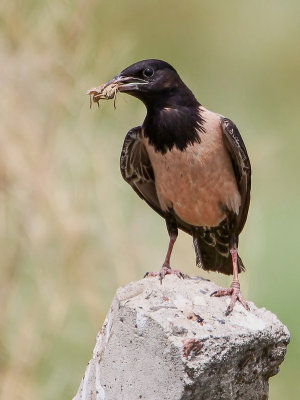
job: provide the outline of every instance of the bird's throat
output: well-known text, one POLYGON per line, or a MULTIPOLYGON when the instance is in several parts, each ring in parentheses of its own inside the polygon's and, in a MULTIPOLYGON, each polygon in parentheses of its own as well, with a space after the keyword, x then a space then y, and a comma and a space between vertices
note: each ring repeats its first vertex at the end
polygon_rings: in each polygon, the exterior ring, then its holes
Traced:
POLYGON ((204 130, 203 126, 204 120, 201 115, 199 104, 191 107, 170 105, 162 107, 147 108, 147 115, 143 124, 144 135, 148 138, 150 144, 158 151, 164 154, 174 147, 182 151, 189 145, 200 141, 199 131, 203 131, 204 130))

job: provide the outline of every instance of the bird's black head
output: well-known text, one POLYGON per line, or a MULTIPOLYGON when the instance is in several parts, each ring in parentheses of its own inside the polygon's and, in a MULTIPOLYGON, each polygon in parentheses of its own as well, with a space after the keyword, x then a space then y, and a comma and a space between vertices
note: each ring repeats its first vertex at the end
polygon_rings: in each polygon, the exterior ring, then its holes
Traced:
POLYGON ((133 64, 125 69, 105 85, 117 84, 118 91, 127 93, 143 101, 147 108, 155 106, 183 105, 188 106, 199 105, 193 94, 182 81, 174 68, 169 64, 161 60, 153 59, 148 59, 133 64))
MULTIPOLYGON (((190 90, 183 82, 173 67, 169 64, 163 61, 154 59, 150 59, 138 62, 126 68, 118 75, 104 85, 101 85, 100 90, 101 94, 107 98, 111 98, 115 95, 116 91, 127 93, 140 99, 147 106, 147 114, 142 127, 144 134, 157 151, 164 153, 174 147, 183 150, 189 145, 200 141, 199 131, 203 131, 203 121, 199 107, 200 105, 190 90), (104 95, 106 89, 108 96, 104 95)), ((99 88, 88 92, 94 95, 94 101, 99 101, 99 88)))

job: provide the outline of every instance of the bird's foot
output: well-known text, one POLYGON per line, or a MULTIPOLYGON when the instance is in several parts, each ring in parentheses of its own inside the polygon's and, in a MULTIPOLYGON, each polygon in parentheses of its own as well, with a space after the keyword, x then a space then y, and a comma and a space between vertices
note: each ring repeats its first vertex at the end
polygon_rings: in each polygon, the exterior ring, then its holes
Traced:
POLYGON ((227 295, 231 296, 231 301, 225 313, 227 317, 232 311, 235 305, 237 300, 243 305, 245 309, 249 311, 250 309, 240 290, 240 285, 239 281, 234 280, 231 285, 230 288, 226 289, 221 289, 211 293, 211 296, 218 297, 227 296, 227 295))
POLYGON ((172 269, 171 269, 169 265, 163 265, 160 271, 158 272, 148 272, 144 275, 144 279, 146 277, 151 277, 158 276, 160 281, 161 284, 163 279, 167 274, 173 274, 183 279, 184 278, 184 274, 178 270, 172 269))

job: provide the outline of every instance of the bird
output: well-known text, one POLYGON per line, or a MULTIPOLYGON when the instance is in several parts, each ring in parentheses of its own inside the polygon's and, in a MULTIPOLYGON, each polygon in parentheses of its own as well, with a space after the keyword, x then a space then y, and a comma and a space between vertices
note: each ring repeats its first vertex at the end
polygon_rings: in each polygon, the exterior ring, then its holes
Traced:
MULTIPOLYGON (((238 252, 239 236, 246 222, 250 201, 251 177, 251 165, 244 142, 236 126, 230 119, 209 110, 199 103, 193 93, 182 80, 176 70, 167 62, 156 59, 147 59, 132 64, 106 83, 101 85, 101 93, 105 93, 105 98, 112 98, 118 92, 133 96, 143 102, 146 108, 146 116, 141 126, 130 129, 125 138, 120 157, 120 169, 123 178, 148 205, 165 220, 169 238, 169 243, 164 262, 159 272, 149 272, 144 276, 158 276, 161 283, 166 274, 174 274, 181 278, 185 277, 182 272, 171 268, 170 261, 172 251, 179 229, 192 236, 196 259, 196 265, 208 271, 214 271, 233 276, 232 282, 229 288, 215 291, 210 296, 231 296, 230 303, 226 310, 225 314, 229 316, 238 300, 248 311, 249 307, 241 292, 238 274, 245 269, 238 252)), ((98 102, 97 90, 93 89, 88 93, 94 95, 93 100, 98 102)))

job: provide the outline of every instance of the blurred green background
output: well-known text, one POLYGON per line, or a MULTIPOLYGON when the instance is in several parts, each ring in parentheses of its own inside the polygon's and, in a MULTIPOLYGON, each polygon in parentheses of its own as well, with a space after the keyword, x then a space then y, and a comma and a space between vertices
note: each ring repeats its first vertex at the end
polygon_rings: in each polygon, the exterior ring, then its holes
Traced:
MULTIPOLYGON (((299 267, 298 263, 300 210, 299 205, 300 137, 299 133, 300 51, 299 1, 183 0, 74 1, 2 0, 0 4, 0 122, 0 236, 1 240, 0 321, 0 399, 70 399, 76 392, 107 310, 117 287, 142 277, 146 271, 158 269, 161 265, 168 241, 164 221, 142 202, 122 179, 119 170, 119 154, 126 131, 144 121, 145 110, 143 104, 125 95, 118 95, 116 112, 111 101, 90 109, 86 90, 109 79, 131 63, 146 58, 161 58, 172 64, 203 105, 233 119, 243 135, 253 166, 252 202, 247 224, 240 240, 240 253, 248 270, 241 278, 245 297, 275 312, 291 331, 291 342, 279 375, 270 380, 270 400, 300 399, 299 381, 300 373, 299 267)), ((173 265, 186 273, 207 275, 195 268, 191 238, 181 232, 175 247, 173 265)), ((229 285, 230 278, 211 273, 208 277, 221 285, 229 285)))

